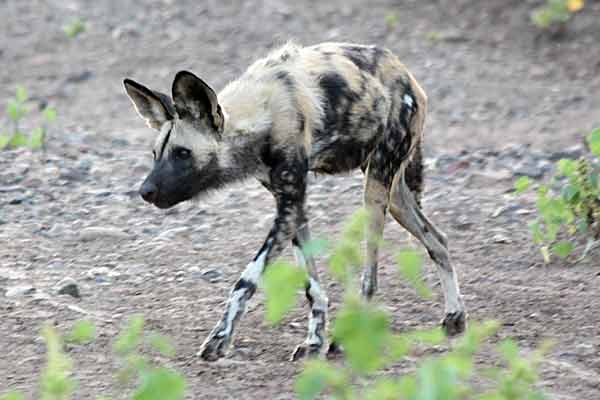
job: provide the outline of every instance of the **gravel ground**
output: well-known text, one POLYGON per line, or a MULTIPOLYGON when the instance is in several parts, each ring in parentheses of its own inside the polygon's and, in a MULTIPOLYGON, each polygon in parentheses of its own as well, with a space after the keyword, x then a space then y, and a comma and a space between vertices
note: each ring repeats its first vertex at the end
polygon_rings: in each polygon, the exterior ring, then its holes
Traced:
MULTIPOLYGON (((234 78, 254 59, 291 38, 306 44, 332 40, 382 44, 395 51, 423 84, 432 102, 426 136, 427 176, 424 209, 448 235, 472 320, 497 319, 504 323, 492 343, 511 336, 527 353, 547 337, 557 342, 542 368, 540 385, 552 399, 600 399, 600 316, 598 250, 580 264, 557 262, 544 266, 530 239, 526 223, 533 217, 534 197, 509 195, 514 179, 522 174, 543 180, 557 157, 582 154, 582 137, 600 122, 600 4, 589 2, 561 40, 549 40, 529 24, 528 11, 540 1, 371 1, 287 2, 272 0, 253 2, 225 1, 118 1, 33 0, 25 2, 0 1, 0 98, 9 99, 18 83, 28 88, 32 110, 50 103, 60 116, 50 132, 46 152, 5 151, 0 154, 0 346, 0 393, 14 387, 34 399, 46 349, 38 333, 45 322, 65 332, 77 319, 90 318, 98 327, 99 338, 93 344, 69 348, 77 366, 78 400, 104 395, 123 399, 126 392, 112 383, 117 368, 109 344, 131 314, 143 313, 149 328, 173 337, 177 345, 177 358, 167 363, 186 374, 189 399, 290 399, 299 365, 286 361, 294 347, 304 339, 306 306, 302 301, 278 328, 265 324, 262 293, 253 297, 229 357, 216 363, 202 363, 194 354, 220 315, 229 288, 266 236, 274 212, 272 198, 257 182, 249 181, 196 202, 161 211, 144 204, 135 191, 151 165, 150 147, 154 136, 136 116, 120 86, 125 75, 164 91, 178 69, 191 69, 217 88, 234 78), (61 29, 73 18, 84 20, 88 30, 72 40, 61 29), (80 297, 56 293, 57 285, 68 278, 75 281, 80 297)), ((314 236, 333 237, 341 231, 341 222, 361 204, 362 177, 358 175, 323 177, 313 180, 308 200, 314 236)), ((391 255, 382 256, 379 300, 393 316, 393 328, 399 331, 435 326, 443 314, 440 296, 424 301, 397 277, 391 255)), ((398 225, 389 221, 385 238, 399 246, 416 245, 398 225)), ((324 270, 325 257, 318 258, 334 306, 340 302, 340 291, 324 270)), ((419 359, 418 354, 387 370, 386 374, 408 372, 419 359)), ((477 360, 481 366, 492 365, 497 356, 486 348, 477 360)), ((427 268, 425 278, 439 295, 439 287, 433 268, 427 268)), ((39 124, 34 114, 23 123, 27 130, 39 124)))

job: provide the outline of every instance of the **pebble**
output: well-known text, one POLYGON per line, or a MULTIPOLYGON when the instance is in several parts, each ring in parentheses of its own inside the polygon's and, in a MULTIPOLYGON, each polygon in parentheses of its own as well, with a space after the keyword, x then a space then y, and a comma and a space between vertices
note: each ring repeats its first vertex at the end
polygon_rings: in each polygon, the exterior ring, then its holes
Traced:
POLYGON ((214 283, 218 282, 221 278, 221 272, 215 269, 205 269, 201 271, 200 272, 200 277, 205 280, 211 283, 214 283))
POLYGON ((182 226, 184 227, 178 227, 169 229, 163 232, 156 237, 156 240, 171 240, 178 236, 187 234, 190 230, 190 228, 186 226, 182 226))
POLYGON ((95 267, 90 269, 89 269, 86 274, 86 278, 89 279, 94 280, 98 282, 102 282, 105 281, 111 271, 108 267, 95 267))
POLYGON ((511 244, 512 242, 512 240, 507 236, 503 234, 497 233, 499 234, 495 234, 491 239, 491 240, 493 243, 502 244, 511 244))
POLYGON ((17 286, 9 287, 6 289, 5 296, 9 298, 11 297, 15 297, 28 295, 34 293, 36 289, 32 286, 28 285, 19 285, 21 286, 17 286))
POLYGON ((77 283, 74 279, 67 277, 60 281, 56 286, 56 292, 60 295, 64 294, 69 295, 75 298, 81 298, 79 288, 77 283))
POLYGON ((501 170, 497 171, 476 171, 469 174, 465 180, 465 186, 471 188, 485 188, 496 184, 503 181, 507 181, 512 180, 513 176, 510 171, 506 170, 501 170))
POLYGON ((84 242, 96 240, 102 238, 111 238, 121 240, 127 240, 132 238, 131 235, 117 228, 109 227, 89 227, 81 230, 79 234, 79 239, 84 242))
POLYGON ((535 179, 539 179, 543 177, 547 169, 542 166, 528 162, 524 162, 513 169, 513 175, 516 177, 524 176, 535 179))

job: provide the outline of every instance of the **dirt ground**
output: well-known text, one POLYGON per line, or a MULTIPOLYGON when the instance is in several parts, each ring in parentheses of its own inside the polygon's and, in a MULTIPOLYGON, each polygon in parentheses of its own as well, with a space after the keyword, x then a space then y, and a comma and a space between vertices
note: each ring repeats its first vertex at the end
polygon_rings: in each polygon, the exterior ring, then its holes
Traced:
MULTIPOLYGON (((77 319, 88 318, 97 324, 99 337, 94 344, 71 348, 79 384, 75 398, 124 398, 126 392, 113 384, 116 367, 109 344, 131 314, 143 313, 149 328, 173 337, 177 345, 177 358, 169 364, 186 374, 188 399, 291 399, 299 365, 287 361, 292 349, 304 340, 307 308, 303 300, 278 328, 264 323, 263 295, 259 292, 251 302, 228 358, 215 363, 204 363, 194 356, 205 336, 220 316, 228 290, 267 235, 274 209, 270 195, 252 180, 201 200, 163 211, 145 205, 135 191, 151 165, 152 133, 135 114, 122 88, 122 78, 130 77, 166 92, 176 71, 189 68, 217 88, 234 78, 253 60, 290 38, 307 45, 323 41, 349 41, 384 45, 396 52, 426 88, 431 105, 426 134, 427 176, 424 209, 448 235, 471 320, 498 319, 504 324, 492 343, 511 336, 528 353, 547 337, 557 342, 542 368, 540 384, 550 399, 600 399, 600 274, 598 249, 584 262, 543 265, 526 227, 535 205, 532 197, 515 198, 509 194, 514 178, 523 174, 542 179, 554 159, 581 152, 582 137, 600 122, 600 3, 589 1, 560 40, 544 38, 529 22, 528 12, 541 1, 357 1, 152 1, 0 0, 0 99, 9 99, 19 83, 29 89, 32 109, 48 103, 58 110, 59 118, 51 130, 46 154, 22 149, 0 153, 0 293, 0 394, 12 387, 34 398, 46 348, 38 333, 44 323, 54 324, 64 333, 77 319), (81 292, 81 299, 55 294, 54 287, 66 277, 76 280, 81 292), (72 40, 61 29, 73 18, 84 20, 88 30, 72 40)), ((381 289, 377 298, 392 315, 395 330, 433 327, 442 316, 439 288, 432 266, 425 276, 438 295, 431 302, 419 298, 397 275, 390 254, 381 259, 381 289)), ((361 176, 315 178, 308 197, 314 237, 335 237, 341 230, 340 222, 361 204, 361 176)), ((415 245, 397 225, 389 221, 385 237, 399 246, 415 245)), ((318 260, 334 306, 340 301, 339 288, 326 273, 323 256, 318 260)), ((418 353, 385 373, 410 372, 419 357, 418 353)), ((483 367, 497 358, 487 349, 478 357, 483 367)), ((24 122, 28 129, 40 123, 33 117, 24 122)))

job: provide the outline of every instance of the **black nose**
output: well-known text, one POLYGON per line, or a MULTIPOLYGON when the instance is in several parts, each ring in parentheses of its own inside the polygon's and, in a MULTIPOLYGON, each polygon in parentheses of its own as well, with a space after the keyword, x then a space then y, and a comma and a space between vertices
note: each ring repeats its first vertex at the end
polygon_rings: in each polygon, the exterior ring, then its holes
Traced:
POLYGON ((147 181, 145 181, 142 185, 139 191, 140 194, 143 199, 148 202, 153 203, 155 199, 158 192, 158 188, 157 187, 154 183, 147 181))

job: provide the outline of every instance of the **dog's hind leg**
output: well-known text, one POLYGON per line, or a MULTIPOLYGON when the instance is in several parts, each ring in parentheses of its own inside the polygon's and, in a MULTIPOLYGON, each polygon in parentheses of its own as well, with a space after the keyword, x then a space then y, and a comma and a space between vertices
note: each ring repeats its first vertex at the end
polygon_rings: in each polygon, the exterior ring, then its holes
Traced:
POLYGON ((318 355, 324 347, 325 341, 325 334, 327 319, 328 299, 324 290, 320 285, 315 262, 313 256, 308 252, 306 247, 310 240, 310 231, 304 213, 302 215, 296 235, 292 240, 297 264, 307 270, 309 278, 307 284, 305 293, 309 303, 310 309, 307 338, 304 343, 296 347, 291 357, 292 362, 310 355, 318 355))
POLYGON ((389 189, 374 175, 371 164, 366 171, 364 194, 364 205, 368 214, 368 224, 366 232, 366 241, 365 264, 362 275, 361 282, 361 293, 366 299, 370 299, 375 293, 378 285, 377 280, 378 259, 379 245, 383 237, 384 227, 389 194, 389 189))
POLYGON ((449 253, 447 248, 445 235, 434 226, 421 211, 417 204, 413 195, 404 181, 404 169, 401 168, 394 178, 390 199, 390 212, 397 222, 405 228, 425 246, 430 256, 436 265, 440 278, 445 300, 445 316, 441 324, 449 336, 463 332, 466 324, 466 310, 460 292, 456 272, 451 263, 449 253))

